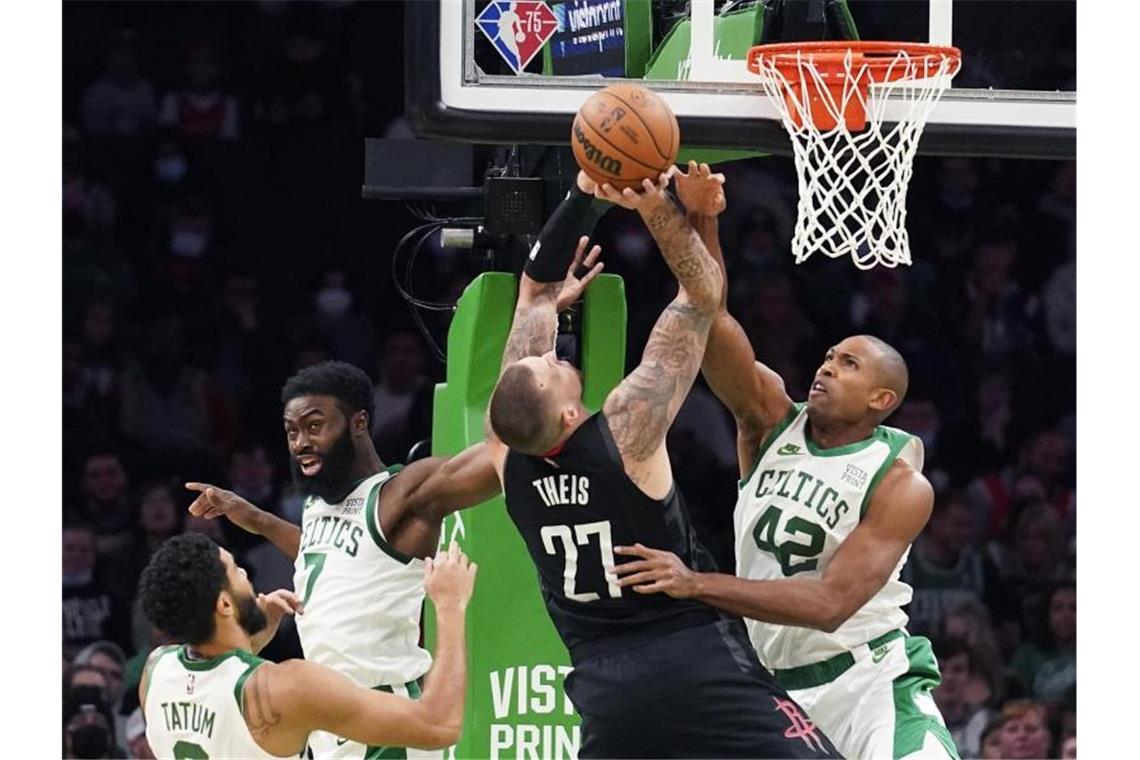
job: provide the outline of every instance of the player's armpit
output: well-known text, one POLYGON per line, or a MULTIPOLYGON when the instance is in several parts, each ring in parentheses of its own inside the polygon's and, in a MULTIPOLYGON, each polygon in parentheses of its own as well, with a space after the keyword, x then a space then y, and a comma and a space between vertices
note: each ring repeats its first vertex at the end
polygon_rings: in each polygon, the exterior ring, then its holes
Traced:
MULTIPOLYGON (((283 683, 272 692, 277 704, 274 714, 287 721, 297 721, 304 724, 306 731, 325 730, 347 739, 369 745, 407 746, 425 749, 441 749, 458 742, 462 722, 461 715, 451 715, 449 711, 437 709, 435 703, 428 699, 415 700, 357 686, 341 674, 311 662, 294 660, 277 667, 289 669, 287 673, 276 673, 276 679, 283 683)), ((459 684, 452 688, 463 690, 466 684, 459 684)), ((246 698, 248 704, 250 695, 247 683, 246 698)), ((247 707, 247 724, 251 720, 247 707)))
POLYGON ((712 314, 692 306, 682 294, 671 303, 660 316, 649 338, 640 365, 609 394, 603 408, 609 427, 631 478, 641 486, 644 479, 640 469, 664 447, 666 434, 691 387, 699 367, 712 314))
POLYGON ((401 471, 400 478, 393 480, 392 487, 403 491, 403 498, 395 501, 405 503, 410 513, 436 521, 458 510, 480 504, 502 491, 494 461, 495 447, 482 441, 449 458, 432 457, 414 462, 401 471))

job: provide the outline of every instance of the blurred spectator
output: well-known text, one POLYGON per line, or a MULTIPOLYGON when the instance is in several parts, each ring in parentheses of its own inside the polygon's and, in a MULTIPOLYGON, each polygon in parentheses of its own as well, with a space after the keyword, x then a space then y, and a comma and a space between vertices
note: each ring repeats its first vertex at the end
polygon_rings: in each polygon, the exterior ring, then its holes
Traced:
POLYGON ((278 396, 282 377, 286 376, 286 367, 279 346, 285 341, 272 320, 267 318, 261 286, 255 276, 239 270, 226 276, 220 313, 217 317, 217 375, 221 391, 243 411, 242 422, 246 430, 263 430, 278 426, 280 415, 278 396))
POLYGON ((106 680, 104 694, 109 711, 112 717, 115 741, 119 745, 126 744, 126 716, 121 711, 123 697, 125 693, 125 669, 126 659, 121 648, 111 641, 98 641, 81 650, 75 657, 74 661, 77 665, 94 667, 101 672, 106 680))
POLYGON ((1018 601, 1023 626, 1033 630, 1044 617, 1041 610, 1054 583, 1073 578, 1073 570, 1065 545, 1062 525, 1053 507, 1038 503, 1025 508, 1018 518, 1011 548, 1000 547, 998 565, 1012 597, 1018 601))
MULTIPOLYGON (((982 371, 972 389, 973 402, 968 409, 968 415, 947 431, 945 443, 946 449, 953 452, 953 456, 944 458, 956 481, 965 481, 978 472, 1010 461, 1017 443, 1012 391, 1013 381, 1009 372, 1001 366, 991 366, 982 371)), ((983 525, 990 513, 979 503, 976 519, 983 525)), ((892 424, 906 428, 893 419, 892 424)))
POLYGON ((216 49, 203 41, 195 41, 188 46, 184 68, 184 81, 182 87, 164 94, 157 121, 183 139, 231 141, 237 139, 239 132, 237 99, 221 87, 221 67, 216 49))
POLYGON ((911 549, 910 556, 900 578, 914 589, 912 601, 908 610, 909 619, 908 630, 922 634, 934 633, 939 623, 948 612, 964 605, 985 603, 992 608, 1005 606, 1006 601, 996 567, 976 545, 979 535, 978 526, 973 517, 972 508, 963 494, 955 492, 937 500, 930 521, 911 549))
POLYGON ((1061 760, 1074 760, 1077 758, 1076 743, 1076 736, 1071 736, 1063 741, 1060 756, 1061 760))
POLYGON ((222 446, 225 442, 215 435, 215 416, 214 395, 203 372, 189 365, 185 358, 184 335, 181 319, 174 316, 163 316, 155 320, 147 330, 146 340, 138 359, 129 363, 123 374, 121 430, 125 435, 157 459, 181 456, 209 456, 211 445, 222 446))
POLYGON ((127 721, 126 734, 126 745, 129 752, 128 758, 143 760, 153 760, 155 756, 152 751, 147 740, 145 731, 146 727, 144 714, 141 708, 136 708, 127 721))
POLYGON ((132 36, 125 33, 113 41, 106 55, 104 75, 91 84, 83 96, 81 108, 83 130, 89 135, 100 137, 134 137, 147 133, 153 124, 155 116, 155 98, 152 86, 139 72, 137 53, 132 36))
MULTIPOLYGON (((978 757, 984 760, 1002 760, 1003 756, 1001 747, 1002 727, 1004 721, 999 717, 986 726, 981 735, 980 745, 981 749, 978 757)), ((964 758, 969 756, 963 755, 964 758)))
POLYGON ((1026 684, 1031 688, 1034 699, 1059 705, 1076 682, 1076 586, 1071 583, 1062 583, 1055 586, 1047 598, 1047 602, 1043 609, 1046 619, 1034 638, 1022 645, 1014 659, 1013 665, 1022 675, 1026 684))
POLYGON ((116 217, 116 204, 110 189, 104 184, 88 176, 84 169, 82 155, 82 138, 73 127, 65 126, 63 137, 63 190, 62 199, 64 237, 74 237, 80 235, 104 236, 113 230, 116 217))
POLYGON ((105 448, 89 454, 83 461, 80 488, 81 501, 75 515, 79 519, 89 523, 96 536, 98 552, 104 556, 124 547, 130 539, 129 534, 134 518, 129 501, 129 485, 128 476, 118 453, 105 448))
POLYGON ((1070 358, 1074 357, 1076 352, 1076 265, 1074 240, 1072 255, 1068 261, 1058 266, 1046 284, 1043 296, 1046 333, 1054 350, 1070 358))
POLYGON ((281 50, 282 58, 272 69, 272 73, 262 85, 260 95, 254 104, 254 118, 266 127, 280 129, 318 124, 344 116, 348 101, 347 79, 337 69, 336 63, 330 54, 328 38, 318 27, 313 16, 297 15, 290 20, 294 25, 287 36, 281 50))
POLYGON ((1001 360, 1019 355, 1034 348, 1034 321, 1037 308, 1036 299, 1027 297, 1013 277, 1012 269, 1018 257, 1018 243, 1007 235, 982 240, 975 248, 970 271, 961 300, 963 311, 960 328, 967 345, 988 360, 1001 360))
POLYGON ((396 330, 389 334, 383 344, 378 365, 379 381, 375 384, 373 403, 372 436, 384 461, 401 461, 414 441, 409 439, 408 420, 411 405, 417 394, 426 381, 424 370, 425 357, 421 337, 407 330, 396 330))
POLYGON ((376 331, 371 319, 363 312, 354 307, 354 296, 348 287, 346 274, 341 270, 331 269, 325 272, 321 281, 321 285, 314 298, 315 311, 311 319, 312 326, 322 342, 329 347, 331 357, 361 367, 376 367, 376 331))
POLYGON ((989 611, 978 602, 965 602, 948 612, 942 620, 937 636, 939 640, 956 640, 963 643, 969 648, 971 663, 969 682, 966 688, 974 701, 991 705, 1000 704, 1006 695, 1008 679, 1002 652, 999 647, 989 611))
MULTIPOLYGON (((281 496, 275 477, 275 468, 266 447, 259 443, 246 443, 236 447, 230 455, 227 476, 230 489, 246 500, 270 512, 277 513, 281 496)), ((224 545, 232 552, 242 557, 251 549, 265 542, 259 537, 242 530, 228 520, 220 520, 220 524, 226 539, 224 545)))
POLYGON ((977 478, 969 487, 970 495, 987 515, 989 534, 996 537, 1004 533, 1020 511, 1030 504, 1048 503, 1061 521, 1075 523, 1075 493, 1068 480, 1072 464, 1072 450, 1068 439, 1062 433, 1052 430, 1044 430, 1031 438, 1022 446, 1017 464, 977 478))
POLYGON ((970 649, 964 641, 957 639, 947 639, 936 642, 935 646, 942 682, 933 692, 934 698, 962 758, 977 757, 981 750, 983 732, 993 716, 985 706, 985 692, 977 688, 973 673, 970 649))
POLYGON ((1039 704, 1029 700, 1015 700, 1004 704, 1001 713, 1002 722, 1000 733, 1000 757, 1007 760, 1019 760, 1031 758, 1045 758, 1050 756, 1052 738, 1046 722, 1046 709, 1039 704))
POLYGON ((63 645, 65 654, 70 657, 84 647, 99 640, 108 639, 123 647, 129 647, 128 635, 129 613, 121 597, 109 591, 95 551, 95 536, 90 527, 76 523, 66 524, 62 532, 62 583, 63 645))

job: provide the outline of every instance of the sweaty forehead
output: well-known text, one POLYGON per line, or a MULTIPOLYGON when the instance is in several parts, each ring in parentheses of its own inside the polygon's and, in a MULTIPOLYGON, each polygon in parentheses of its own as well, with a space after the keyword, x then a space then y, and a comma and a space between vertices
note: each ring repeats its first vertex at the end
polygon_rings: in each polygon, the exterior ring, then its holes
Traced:
POLYGON ((289 400, 285 405, 283 415, 286 421, 298 421, 310 415, 317 414, 327 417, 335 416, 338 411, 337 402, 333 396, 310 395, 306 396, 299 396, 289 400))

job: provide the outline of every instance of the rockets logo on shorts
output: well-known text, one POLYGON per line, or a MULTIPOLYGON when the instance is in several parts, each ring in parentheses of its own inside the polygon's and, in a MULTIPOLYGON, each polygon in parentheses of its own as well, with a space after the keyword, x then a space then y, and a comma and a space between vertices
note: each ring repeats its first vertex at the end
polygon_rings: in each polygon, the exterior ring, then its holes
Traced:
POLYGON ((557 27, 557 20, 546 3, 533 0, 495 0, 486 7, 475 20, 478 27, 516 74, 521 72, 554 34, 557 27))

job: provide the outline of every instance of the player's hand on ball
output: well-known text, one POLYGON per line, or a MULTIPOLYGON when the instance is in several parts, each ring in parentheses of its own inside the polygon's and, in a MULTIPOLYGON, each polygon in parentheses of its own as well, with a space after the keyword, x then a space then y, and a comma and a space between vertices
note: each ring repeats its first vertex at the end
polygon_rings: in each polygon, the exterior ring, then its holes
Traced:
POLYGON ((437 609, 447 607, 465 610, 472 594, 477 567, 459 550, 458 546, 453 540, 446 551, 440 549, 435 557, 426 559, 424 580, 426 593, 437 609))
POLYGON ((576 181, 578 188, 584 193, 594 195, 597 188, 597 183, 587 175, 585 171, 581 170, 578 173, 576 181))
POLYGON ((660 202, 667 201, 666 190, 676 168, 671 166, 668 171, 661 173, 655 181, 649 178, 643 179, 639 189, 627 188, 620 191, 608 183, 604 183, 596 188, 594 195, 598 198, 632 210, 642 210, 660 202))
POLYGON ((640 558, 638 560, 616 565, 615 570, 620 587, 633 587, 634 591, 644 594, 663 592, 672 597, 682 599, 689 598, 696 594, 696 574, 682 562, 678 556, 670 552, 647 548, 639 543, 632 546, 614 546, 615 554, 640 558))
POLYGON ((712 173, 708 164, 703 163, 699 165, 694 161, 688 163, 688 173, 678 170, 675 174, 677 196, 687 211, 707 216, 717 216, 726 209, 726 199, 723 187, 726 178, 720 173, 712 173))
POLYGON ((220 516, 225 516, 239 526, 244 528, 243 522, 254 514, 258 508, 233 492, 207 483, 189 482, 184 485, 189 490, 199 493, 189 508, 189 512, 194 516, 212 520, 220 516))
POLYGON ((589 245, 589 240, 588 236, 582 236, 579 241, 574 258, 569 268, 556 302, 556 308, 560 312, 568 308, 581 298, 587 286, 604 269, 604 263, 598 261, 601 251, 600 246, 594 245, 587 255, 586 250, 589 245), (578 277, 579 271, 583 273, 578 277))

